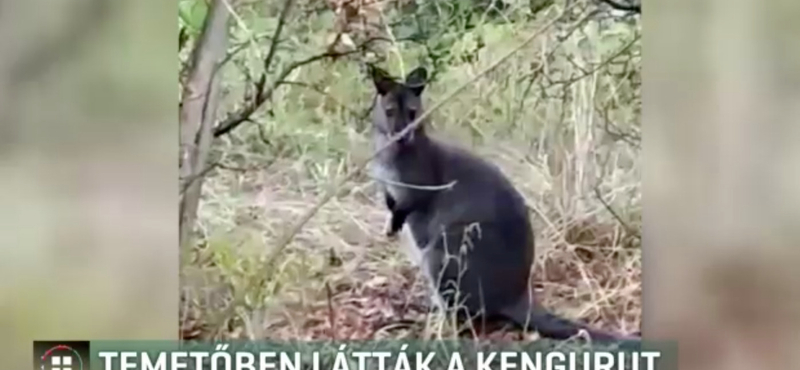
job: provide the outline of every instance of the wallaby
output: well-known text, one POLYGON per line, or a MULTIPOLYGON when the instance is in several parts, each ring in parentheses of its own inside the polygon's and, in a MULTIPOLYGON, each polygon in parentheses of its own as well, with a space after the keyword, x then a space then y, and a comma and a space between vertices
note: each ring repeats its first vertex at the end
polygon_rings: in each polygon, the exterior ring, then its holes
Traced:
POLYGON ((523 198, 497 167, 465 150, 437 140, 427 134, 425 121, 390 145, 389 139, 404 129, 423 113, 421 95, 427 83, 427 70, 421 66, 406 75, 405 82, 398 81, 381 69, 370 66, 370 75, 377 93, 373 113, 373 144, 379 149, 388 144, 387 148, 375 156, 370 172, 383 186, 385 202, 391 214, 386 232, 389 237, 395 235, 405 224, 420 253, 417 262, 434 289, 435 303, 456 310, 458 317, 468 319, 476 317, 502 317, 552 339, 567 339, 584 330, 596 341, 614 341, 633 338, 601 331, 555 316, 535 304, 528 285, 534 258, 534 238, 527 207, 523 198))

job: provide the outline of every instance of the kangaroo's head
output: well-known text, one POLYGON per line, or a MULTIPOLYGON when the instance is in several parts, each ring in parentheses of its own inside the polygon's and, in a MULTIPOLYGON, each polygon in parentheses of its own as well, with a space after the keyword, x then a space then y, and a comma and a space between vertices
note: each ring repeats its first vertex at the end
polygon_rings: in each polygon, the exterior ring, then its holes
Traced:
MULTIPOLYGON (((373 129, 376 135, 385 138, 391 137, 404 129, 423 113, 422 100, 421 95, 426 85, 427 73, 425 68, 419 67, 410 72, 406 77, 404 82, 397 81, 386 72, 376 67, 370 67, 370 73, 377 93, 375 105, 373 112, 373 129)), ((401 145, 409 145, 413 143, 416 136, 424 135, 424 129, 422 125, 418 125, 416 129, 411 131, 396 142, 401 145)))

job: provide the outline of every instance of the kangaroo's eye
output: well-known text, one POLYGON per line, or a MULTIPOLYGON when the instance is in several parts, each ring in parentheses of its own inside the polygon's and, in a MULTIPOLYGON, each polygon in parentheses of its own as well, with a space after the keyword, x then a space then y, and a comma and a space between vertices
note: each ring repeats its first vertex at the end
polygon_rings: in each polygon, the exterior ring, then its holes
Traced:
POLYGON ((396 114, 396 109, 386 109, 385 113, 387 117, 387 118, 391 118, 395 116, 396 114))

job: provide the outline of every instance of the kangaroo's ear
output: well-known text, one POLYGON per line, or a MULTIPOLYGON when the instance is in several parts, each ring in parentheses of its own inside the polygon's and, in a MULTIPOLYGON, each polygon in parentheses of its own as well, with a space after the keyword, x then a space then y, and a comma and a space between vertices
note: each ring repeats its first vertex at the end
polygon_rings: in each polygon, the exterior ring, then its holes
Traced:
POLYGON ((413 90, 416 95, 421 95, 426 85, 428 75, 427 70, 423 67, 419 67, 409 72, 405 79, 405 83, 409 88, 413 90))
POLYGON ((396 83, 389 73, 384 70, 373 65, 368 66, 370 76, 374 84, 377 91, 380 95, 384 95, 393 89, 396 83))

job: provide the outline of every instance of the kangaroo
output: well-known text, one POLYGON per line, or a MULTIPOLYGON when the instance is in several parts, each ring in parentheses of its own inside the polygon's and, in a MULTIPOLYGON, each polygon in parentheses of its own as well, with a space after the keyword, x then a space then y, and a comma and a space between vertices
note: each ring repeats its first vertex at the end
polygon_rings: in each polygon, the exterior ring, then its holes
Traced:
MULTIPOLYGON (((594 341, 636 340, 630 337, 604 332, 554 315, 535 304, 528 285, 534 258, 534 238, 527 207, 522 196, 497 167, 465 150, 434 139, 426 133, 427 121, 418 126, 377 154, 370 167, 373 176, 382 184, 385 204, 391 213, 385 234, 392 237, 405 225, 414 243, 417 257, 413 258, 432 285, 434 303, 446 309, 455 309, 459 319, 469 320, 479 316, 504 318, 548 338, 569 339, 584 329, 594 341)), ((370 67, 370 73, 376 92, 372 126, 373 143, 379 149, 388 144, 390 138, 403 130, 424 112, 421 95, 427 84, 427 70, 420 66, 407 75, 402 83, 377 67, 370 67)))

